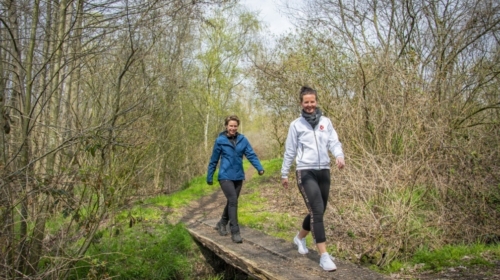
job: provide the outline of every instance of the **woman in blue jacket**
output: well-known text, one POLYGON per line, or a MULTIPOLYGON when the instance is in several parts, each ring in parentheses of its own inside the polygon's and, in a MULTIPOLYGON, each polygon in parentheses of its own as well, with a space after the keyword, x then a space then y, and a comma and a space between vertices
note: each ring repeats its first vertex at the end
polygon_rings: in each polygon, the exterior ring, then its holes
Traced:
POLYGON ((209 185, 213 185, 213 178, 217 165, 220 161, 218 180, 222 190, 227 200, 227 202, 222 214, 221 218, 216 227, 220 235, 227 235, 226 227, 229 221, 232 241, 236 243, 242 243, 242 239, 240 235, 237 212, 238 200, 245 176, 243 165, 243 156, 245 156, 256 169, 261 176, 265 171, 246 137, 237 132, 240 121, 237 116, 231 115, 226 118, 224 123, 226 130, 220 133, 214 144, 212 155, 208 164, 207 181, 209 185))

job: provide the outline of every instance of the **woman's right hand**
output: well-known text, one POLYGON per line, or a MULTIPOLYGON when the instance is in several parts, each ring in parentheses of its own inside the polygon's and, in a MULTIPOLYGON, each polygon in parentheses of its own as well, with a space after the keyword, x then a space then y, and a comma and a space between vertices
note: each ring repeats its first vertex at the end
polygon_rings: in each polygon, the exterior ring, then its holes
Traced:
POLYGON ((285 189, 288 189, 288 178, 282 178, 281 180, 282 184, 285 189))
POLYGON ((339 170, 343 169, 345 165, 345 162, 343 157, 340 157, 336 158, 336 164, 339 170))

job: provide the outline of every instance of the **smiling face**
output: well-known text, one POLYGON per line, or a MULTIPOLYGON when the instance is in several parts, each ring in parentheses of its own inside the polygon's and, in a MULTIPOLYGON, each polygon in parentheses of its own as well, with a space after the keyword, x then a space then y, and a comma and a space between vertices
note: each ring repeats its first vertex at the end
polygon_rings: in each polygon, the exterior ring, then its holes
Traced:
POLYGON ((306 113, 310 114, 314 113, 317 105, 316 99, 316 95, 312 93, 313 94, 306 94, 302 96, 301 106, 306 113))
POLYGON ((228 136, 232 136, 236 135, 238 128, 238 122, 234 120, 230 120, 226 126, 226 128, 228 136))

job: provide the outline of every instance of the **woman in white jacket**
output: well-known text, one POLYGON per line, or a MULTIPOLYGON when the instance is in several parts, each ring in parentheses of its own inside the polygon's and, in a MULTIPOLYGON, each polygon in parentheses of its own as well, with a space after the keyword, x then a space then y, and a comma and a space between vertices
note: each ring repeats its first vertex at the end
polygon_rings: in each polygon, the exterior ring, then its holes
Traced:
POLYGON ((281 172, 282 184, 287 190, 288 186, 288 174, 293 161, 295 158, 297 184, 306 204, 309 214, 304 218, 301 229, 294 238, 294 242, 298 247, 299 254, 307 254, 308 250, 306 246, 305 237, 311 232, 315 243, 320 254, 320 266, 327 271, 335 271, 336 267, 331 256, 327 253, 325 230, 323 219, 323 215, 326 209, 330 187, 330 160, 328 150, 335 156, 337 168, 342 169, 345 165, 342 145, 330 120, 322 114, 321 110, 317 106, 317 91, 309 87, 302 86, 299 97, 302 109, 301 116, 293 121, 290 125, 286 141, 284 157, 281 172))

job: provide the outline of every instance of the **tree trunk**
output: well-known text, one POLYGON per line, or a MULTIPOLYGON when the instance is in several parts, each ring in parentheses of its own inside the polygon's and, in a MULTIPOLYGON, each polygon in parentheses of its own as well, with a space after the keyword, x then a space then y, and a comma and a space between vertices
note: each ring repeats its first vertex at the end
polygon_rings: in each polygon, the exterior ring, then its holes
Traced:
POLYGON ((57 147, 59 138, 57 131, 59 124, 61 97, 62 86, 60 87, 62 72, 62 61, 66 19, 66 12, 67 4, 66 0, 61 0, 59 3, 59 7, 57 25, 57 36, 54 42, 56 42, 54 67, 53 69, 53 76, 50 97, 50 102, 53 106, 50 108, 49 125, 50 123, 49 133, 48 152, 50 153, 47 158, 47 173, 49 177, 49 181, 53 179, 50 177, 54 175, 56 162, 56 152, 52 152, 57 147))
MULTIPOLYGON (((31 174, 32 167, 30 163, 29 152, 28 142, 30 131, 32 115, 32 106, 31 101, 32 97, 33 81, 32 77, 34 52, 36 39, 36 33, 38 21, 40 0, 35 0, 33 8, 33 17, 29 44, 28 49, 28 54, 26 58, 26 90, 24 104, 24 112, 25 118, 23 118, 23 133, 25 136, 25 143, 26 149, 23 150, 23 159, 24 165, 28 167, 26 170, 31 174)), ((29 254, 25 256, 28 262, 24 271, 28 274, 33 274, 35 273, 42 246, 41 241, 44 235, 45 215, 43 211, 38 213, 37 220, 35 224, 34 235, 29 246, 26 251, 29 254), (39 225, 41 217, 43 217, 43 225, 39 225)), ((37 194, 35 193, 29 195, 31 200, 35 203, 37 194)), ((29 184, 28 179, 25 183, 29 184)))
POLYGON ((208 136, 209 124, 210 114, 208 111, 206 114, 206 119, 204 129, 204 146, 205 152, 208 152, 208 136))

